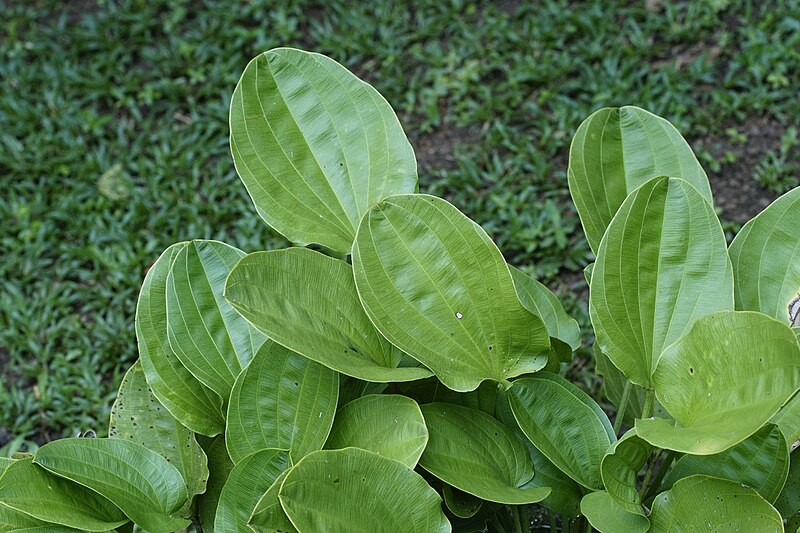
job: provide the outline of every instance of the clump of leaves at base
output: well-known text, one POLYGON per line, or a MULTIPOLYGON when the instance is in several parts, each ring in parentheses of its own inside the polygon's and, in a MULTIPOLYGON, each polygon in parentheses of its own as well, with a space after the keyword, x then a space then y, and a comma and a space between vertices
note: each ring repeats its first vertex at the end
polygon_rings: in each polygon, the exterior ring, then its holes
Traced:
POLYGON ((285 47, 260 54, 246 68, 230 102, 231 149, 235 166, 261 218, 297 246, 247 253, 217 241, 180 242, 163 251, 143 282, 135 320, 140 359, 123 378, 106 437, 65 439, 46 444, 33 455, 0 460, 0 530, 87 531, 140 528, 155 533, 191 528, 200 531, 434 531, 527 530, 533 505, 564 531, 577 519, 603 532, 714 528, 778 531, 800 527, 798 476, 800 432, 800 354, 797 301, 800 290, 800 188, 789 192, 744 226, 729 248, 715 211, 708 178, 687 143, 668 121, 635 107, 601 109, 578 127, 569 158, 568 185, 597 262, 587 272, 590 313, 607 396, 618 408, 613 425, 592 397, 559 375, 581 343, 579 327, 546 287, 509 264, 484 230, 446 200, 418 193, 415 155, 393 110, 377 91, 330 58, 285 47))

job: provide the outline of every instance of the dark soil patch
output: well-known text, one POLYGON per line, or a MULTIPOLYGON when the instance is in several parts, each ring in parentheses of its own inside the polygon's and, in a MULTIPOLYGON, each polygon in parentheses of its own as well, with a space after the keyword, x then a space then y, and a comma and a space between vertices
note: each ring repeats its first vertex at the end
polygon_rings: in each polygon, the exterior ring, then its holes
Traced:
POLYGON ((705 149, 719 161, 724 161, 724 157, 727 152, 736 154, 736 160, 731 163, 723 163, 718 172, 709 172, 709 178, 716 205, 722 208, 722 219, 743 223, 751 219, 765 208, 777 197, 776 193, 763 187, 753 178, 756 165, 768 153, 780 149, 782 135, 784 128, 779 122, 770 117, 759 117, 731 127, 748 137, 745 142, 739 143, 724 135, 714 134, 697 140, 694 144, 705 149))
POLYGON ((412 127, 405 130, 414 149, 418 164, 418 173, 423 181, 435 170, 451 170, 457 167, 457 153, 461 147, 479 144, 480 138, 480 130, 469 128, 458 128, 446 126, 424 133, 414 133, 412 127))

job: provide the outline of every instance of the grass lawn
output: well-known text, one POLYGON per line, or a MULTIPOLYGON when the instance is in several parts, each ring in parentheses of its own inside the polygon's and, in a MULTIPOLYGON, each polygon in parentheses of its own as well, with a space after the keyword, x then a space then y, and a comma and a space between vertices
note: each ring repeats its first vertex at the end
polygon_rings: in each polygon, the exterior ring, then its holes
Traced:
MULTIPOLYGON (((592 259, 567 192, 566 163, 571 136, 585 116, 602 106, 635 104, 668 118, 684 133, 705 166, 728 231, 733 231, 783 191, 800 184, 800 5, 797 1, 559 1, 475 3, 460 1, 404 2, 246 2, 234 7, 229 1, 0 1, 0 342, 0 446, 21 447, 94 428, 101 435, 122 373, 137 357, 133 318, 138 290, 147 268, 170 243, 193 238, 218 238, 248 251, 285 246, 287 242, 261 222, 234 170, 228 147, 227 115, 231 93, 246 63, 258 53, 281 44, 319 51, 341 62, 375 86, 395 108, 419 156, 421 191, 445 196, 492 234, 509 261, 533 274, 564 297, 572 313, 588 326, 587 296, 581 270, 592 259)), ((599 389, 588 346, 580 351, 567 374, 596 394, 599 389)))

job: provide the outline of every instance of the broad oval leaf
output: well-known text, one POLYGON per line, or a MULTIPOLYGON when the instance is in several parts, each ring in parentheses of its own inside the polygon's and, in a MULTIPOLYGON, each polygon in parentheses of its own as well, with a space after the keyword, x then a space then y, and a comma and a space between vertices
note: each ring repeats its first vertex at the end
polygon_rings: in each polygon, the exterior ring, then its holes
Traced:
POLYGON ((286 469, 273 483, 258 502, 248 523, 249 527, 257 533, 298 533, 296 529, 284 511, 280 503, 279 495, 279 491, 288 472, 286 469))
POLYGON ((576 517, 581 514, 580 505, 584 489, 557 467, 533 445, 520 428, 513 414, 508 398, 508 394, 504 390, 497 402, 497 417, 500 421, 514 432, 527 449, 534 467, 534 476, 527 486, 532 487, 547 487, 551 489, 550 494, 538 504, 563 517, 576 517))
POLYGON ((581 331, 577 321, 566 313, 562 305, 557 298, 546 286, 514 267, 509 267, 517 293, 523 306, 542 320, 551 339, 551 344, 559 354, 560 360, 569 361, 572 353, 581 346, 581 331), (559 346, 559 342, 565 346, 559 346))
POLYGON ((648 531, 651 523, 641 510, 637 513, 629 511, 608 493, 604 491, 596 491, 585 495, 581 501, 581 511, 593 528, 602 533, 644 533, 648 531))
POLYGON ((415 192, 417 185, 416 162, 413 151, 392 108, 376 90, 333 60, 319 54, 288 48, 277 48, 261 54, 248 64, 233 94, 230 111, 231 149, 236 169, 251 197, 258 213, 268 224, 297 245, 317 243, 344 254, 349 252, 359 221, 366 210, 387 195, 415 192))
POLYGON ((701 456, 687 454, 676 461, 658 489, 667 490, 680 479, 697 474, 702 474, 740 482, 754 489, 768 502, 775 502, 787 479, 790 460, 786 443, 779 429, 775 425, 767 424, 749 438, 718 454, 701 456))
POLYGON ((718 453, 744 440, 763 426, 800 387, 800 349, 790 328, 782 323, 758 312, 726 311, 705 316, 696 321, 690 332, 668 348, 661 357, 653 377, 656 394, 660 402, 677 423, 661 419, 636 420, 636 430, 640 436, 657 447, 700 455, 708 455, 718 453))
POLYGON ((651 376, 662 350, 686 333, 697 318, 716 311, 733 309, 733 282, 724 233, 711 206, 693 186, 681 179, 661 177, 648 181, 627 198, 610 224, 600 246, 592 277, 590 296, 590 314, 600 348, 608 357, 634 384, 652 389, 651 376))
POLYGON ((168 341, 166 306, 166 282, 174 257, 190 243, 182 242, 171 246, 164 251, 147 273, 140 292, 136 310, 135 327, 141 364, 153 393, 162 405, 187 428, 207 436, 213 436, 220 433, 224 427, 223 402, 222 398, 197 380, 173 353, 168 341))
POLYGON ((293 459, 298 460, 309 452, 322 449, 330 431, 336 409, 339 386, 339 375, 332 370, 268 340, 256 354, 246 369, 239 375, 233 388, 228 409, 226 433, 226 443, 231 459, 236 463, 253 453, 264 448, 288 449, 293 459))
POLYGON ((90 488, 114 503, 132 520, 143 528, 154 533, 165 533, 179 530, 187 526, 189 521, 171 516, 183 507, 188 498, 186 486, 179 471, 159 454, 132 442, 117 439, 85 438, 70 438, 51 442, 41 447, 35 455, 34 462, 55 474, 90 488))
POLYGON ((265 340, 264 335, 251 326, 223 297, 226 278, 239 259, 245 255, 242 251, 221 242, 194 240, 180 250, 174 258, 167 280, 167 327, 170 346, 177 357, 196 378, 227 401, 236 378, 265 340))
POLYGON ((0 480, 0 529, 3 522, 20 527, 35 527, 51 523, 93 532, 104 532, 129 522, 128 517, 115 505, 107 499, 80 485, 52 474, 28 460, 19 460, 10 465, 0 480), (28 519, 18 513, 28 515, 28 519))
POLYGON ((541 372, 532 377, 517 379, 509 390, 509 403, 519 426, 531 442, 554 464, 576 482, 590 489, 603 487, 600 469, 602 458, 616 438, 607 416, 587 394, 556 374, 541 372))
POLYGON ((569 189, 583 226, 588 241, 593 251, 597 252, 604 234, 615 214, 630 193, 650 179, 659 176, 674 176, 690 182, 711 204, 712 196, 707 176, 689 146, 677 130, 666 120, 640 108, 626 106, 619 108, 603 108, 594 113, 580 125, 572 141, 569 157, 568 176, 569 189))
POLYGON ((427 369, 416 367, 399 367, 403 354, 378 333, 363 310, 354 285, 352 267, 345 262, 308 249, 291 248, 280 250, 252 253, 243 258, 231 272, 226 285, 225 296, 237 311, 276 342, 306 357, 342 373, 367 381, 389 382, 394 381, 410 381, 431 376, 427 369))
POLYGON ((259 501, 272 484, 290 467, 290 459, 288 450, 264 449, 251 454, 236 464, 229 474, 221 493, 217 507, 213 531, 217 533, 251 533, 248 523, 259 501))
POLYGON ((421 411, 416 402, 410 398, 399 395, 367 395, 345 405, 338 410, 325 449, 339 449, 349 447, 361 448, 398 461, 411 468, 415 467, 428 441, 428 431, 421 411))
POLYGON ((152 393, 147 383, 140 362, 136 361, 123 377, 116 400, 112 406, 109 427, 109 438, 128 440, 142 445, 156 452, 177 468, 187 485, 188 493, 187 507, 181 515, 188 517, 192 511, 188 508, 195 495, 204 493, 209 474, 206 455, 196 440, 194 433, 182 425, 159 403, 152 393))
POLYGON ((384 200, 366 214, 359 228, 353 248, 353 261, 356 285, 364 307, 378 330, 394 344, 429 368, 447 387, 460 392, 474 390, 484 380, 502 381, 521 374, 541 369, 546 364, 549 338, 543 322, 523 307, 518 298, 510 272, 500 252, 482 228, 444 200, 429 195, 400 195, 384 200))
POLYGON ((419 461, 421 467, 443 481, 465 492, 486 500, 506 504, 521 504, 538 502, 549 496, 550 488, 526 486, 534 475, 533 466, 527 451, 511 430, 492 417, 480 411, 452 404, 432 403, 420 406, 429 432, 429 441, 419 461))
POLYGON ((649 533, 673 533, 681 531, 741 531, 764 532, 784 532, 783 525, 780 514, 754 490, 736 482, 703 475, 695 475, 677 481, 670 490, 662 493, 655 498, 650 516, 651 528, 649 533))
POLYGON ((442 500, 421 476, 401 463, 358 448, 348 448, 341 450, 324 450, 309 454, 289 471, 279 492, 280 503, 298 531, 352 531, 367 532, 450 533, 451 527, 441 508, 442 500))
POLYGON ((797 326, 792 321, 800 319, 797 310, 792 308, 792 304, 800 295, 800 186, 778 198, 763 211, 744 225, 731 244, 729 251, 733 268, 735 287, 735 301, 737 310, 759 311, 787 324, 797 326))
POLYGON ((601 467, 602 480, 608 494, 627 512, 635 514, 643 514, 641 497, 637 485, 637 476, 640 471, 653 451, 653 446, 639 437, 634 429, 630 429, 609 450, 602 460, 601 467))

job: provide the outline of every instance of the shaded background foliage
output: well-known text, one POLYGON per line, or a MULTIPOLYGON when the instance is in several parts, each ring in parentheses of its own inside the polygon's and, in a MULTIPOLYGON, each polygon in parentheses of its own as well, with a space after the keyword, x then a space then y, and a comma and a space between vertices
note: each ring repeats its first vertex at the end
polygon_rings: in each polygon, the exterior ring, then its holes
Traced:
MULTIPOLYGON (((729 235, 783 191, 800 184, 799 100, 796 93, 800 78, 800 4, 792 0, 771 2, 561 1, 473 3, 462 1, 401 2, 203 1, 78 0, 69 2, 0 0, 0 244, 4 253, 0 266, 0 445, 41 442, 92 428, 104 431, 110 406, 123 372, 137 357, 133 321, 137 292, 148 267, 169 243, 193 238, 220 239, 248 251, 286 246, 286 242, 261 222, 234 171, 228 145, 228 105, 235 84, 249 59, 268 48, 284 45, 318 51, 338 60, 377 88, 395 108, 418 156, 421 191, 444 196, 487 229, 510 261, 557 291, 584 326, 588 326, 586 287, 579 271, 592 259, 567 192, 566 163, 571 136, 584 117, 602 106, 635 104, 668 118, 685 135, 705 166, 729 235)), ((567 373, 595 395, 600 391, 589 349, 583 348, 567 373)))

